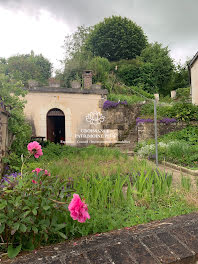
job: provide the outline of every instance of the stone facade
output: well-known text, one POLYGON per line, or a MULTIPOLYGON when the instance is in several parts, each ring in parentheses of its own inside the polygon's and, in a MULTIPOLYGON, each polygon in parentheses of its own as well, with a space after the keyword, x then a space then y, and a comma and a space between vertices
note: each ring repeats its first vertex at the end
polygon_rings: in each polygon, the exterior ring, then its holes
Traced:
POLYGON ((129 149, 133 149, 133 148, 137 142, 137 134, 136 119, 139 115, 141 106, 143 104, 136 104, 131 106, 119 105, 115 108, 111 108, 107 110, 103 110, 102 113, 105 117, 105 121, 103 124, 103 128, 106 129, 113 129, 118 131, 118 136, 119 146, 122 148, 129 149))
POLYGON ((65 140, 66 144, 77 145, 77 135, 81 134, 81 129, 90 129, 95 128, 99 129, 103 126, 101 124, 95 125, 90 122, 85 118, 91 113, 101 113, 101 102, 107 93, 107 90, 103 89, 92 90, 92 89, 86 90, 67 88, 59 87, 61 88, 49 87, 35 87, 30 89, 25 98, 27 102, 25 106, 24 112, 26 117, 32 125, 33 131, 33 136, 39 137, 43 137, 48 140, 47 127, 47 115, 50 110, 54 109, 58 109, 64 113, 65 119, 65 140))
POLYGON ((48 79, 49 88, 50 87, 56 87, 57 88, 61 86, 61 84, 60 80, 56 80, 55 78, 52 78, 48 79))
MULTIPOLYGON (((138 142, 140 142, 151 138, 155 138, 154 125, 154 123, 138 123, 137 128, 137 134, 138 142)), ((167 123, 159 123, 158 121, 157 126, 157 131, 158 137, 166 134, 172 132, 181 130, 187 126, 188 124, 184 122, 176 122, 165 124, 167 123)), ((198 122, 192 122, 189 124, 196 126, 198 126, 198 122)))
POLYGON ((9 143, 8 138, 9 140, 8 131, 8 121, 9 113, 5 110, 1 108, 0 109, 0 176, 1 174, 3 169, 2 162, 2 158, 5 154, 8 148, 9 143))
POLYGON ((192 99, 192 103, 198 105, 198 51, 196 54, 189 64, 189 69, 191 84, 191 91, 192 99))

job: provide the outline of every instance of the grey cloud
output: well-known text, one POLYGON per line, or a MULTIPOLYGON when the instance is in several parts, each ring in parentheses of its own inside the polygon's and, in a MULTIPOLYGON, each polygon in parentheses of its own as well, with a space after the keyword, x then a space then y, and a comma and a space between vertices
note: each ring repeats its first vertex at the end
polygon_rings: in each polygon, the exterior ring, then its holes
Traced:
POLYGON ((20 10, 24 10, 36 16, 41 8, 47 10, 58 19, 64 20, 70 27, 73 31, 78 25, 93 25, 106 17, 113 15, 118 15, 125 16, 131 19, 141 26, 146 34, 149 37, 149 41, 157 41, 169 46, 170 50, 183 49, 187 57, 196 52, 198 40, 197 30, 198 20, 197 12, 198 8, 198 0, 121 0, 88 0, 39 0, 0 0, 0 6, 3 6, 9 9, 20 10))

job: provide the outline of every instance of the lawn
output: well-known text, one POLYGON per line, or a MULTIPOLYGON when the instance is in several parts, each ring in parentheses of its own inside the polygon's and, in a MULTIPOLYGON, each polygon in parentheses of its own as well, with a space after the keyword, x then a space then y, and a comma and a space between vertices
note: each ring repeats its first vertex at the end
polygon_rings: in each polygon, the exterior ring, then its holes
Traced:
POLYGON ((158 170, 154 169, 144 160, 132 159, 118 150, 114 149, 91 146, 84 148, 80 148, 61 146, 53 144, 49 144, 43 151, 43 156, 36 159, 32 156, 25 165, 22 176, 10 177, 10 182, 4 183, 4 187, 1 189, 0 216, 0 231, 3 242, 1 246, 3 251, 8 249, 9 256, 13 257, 21 250, 27 250, 36 248, 43 244, 55 243, 63 239, 69 239, 95 233, 103 232, 166 218, 177 215, 184 214, 197 210, 197 205, 190 200, 187 196, 189 184, 184 181, 181 187, 176 190, 172 187, 172 176, 158 170), (68 207, 74 193, 78 194, 87 205, 90 218, 83 223, 73 220, 69 214, 68 207), (36 168, 41 168, 45 170, 38 173, 30 172, 36 168))

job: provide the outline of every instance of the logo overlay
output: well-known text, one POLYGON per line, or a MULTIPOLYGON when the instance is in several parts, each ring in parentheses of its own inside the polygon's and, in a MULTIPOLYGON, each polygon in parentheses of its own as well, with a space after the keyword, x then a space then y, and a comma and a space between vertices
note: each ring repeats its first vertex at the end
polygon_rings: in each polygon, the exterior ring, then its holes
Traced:
POLYGON ((97 111, 93 112, 90 112, 86 117, 86 121, 93 125, 95 125, 95 126, 100 124, 104 122, 105 118, 100 112, 96 112, 97 111))

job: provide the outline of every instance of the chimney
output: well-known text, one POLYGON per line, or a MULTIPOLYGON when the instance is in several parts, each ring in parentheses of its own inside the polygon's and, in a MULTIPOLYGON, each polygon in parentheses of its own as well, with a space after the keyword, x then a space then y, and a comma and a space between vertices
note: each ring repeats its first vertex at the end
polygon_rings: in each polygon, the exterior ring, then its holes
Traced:
POLYGON ((92 71, 90 70, 85 70, 87 71, 83 71, 83 73, 82 78, 83 76, 83 80, 84 86, 83 84, 84 89, 90 89, 92 85, 92 71))

